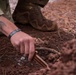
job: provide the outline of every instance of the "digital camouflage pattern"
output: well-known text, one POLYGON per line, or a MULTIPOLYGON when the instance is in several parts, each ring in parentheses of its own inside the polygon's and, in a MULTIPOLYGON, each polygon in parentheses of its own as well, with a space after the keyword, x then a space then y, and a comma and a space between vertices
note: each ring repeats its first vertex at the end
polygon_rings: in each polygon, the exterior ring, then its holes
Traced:
POLYGON ((41 12, 40 7, 44 7, 47 3, 49 0, 25 0, 21 1, 23 0, 19 0, 15 10, 13 14, 13 18, 16 23, 24 24, 28 23, 33 27, 36 29, 43 31, 56 31, 57 30, 57 26, 55 22, 48 20, 43 16, 41 12))
POLYGON ((4 15, 4 16, 12 21, 13 21, 14 18, 15 23, 16 21, 17 23, 26 24, 27 23, 32 24, 30 25, 36 29, 43 31, 53 31, 57 30, 57 27, 56 23, 46 19, 42 14, 40 8, 40 7, 44 7, 47 3, 49 0, 18 0, 18 3, 14 12, 13 15, 13 20, 12 17, 12 16, 10 12, 9 0, 0 0, 0 15, 4 15))
POLYGON ((5 17, 13 22, 12 16, 10 11, 9 0, 0 0, 0 15, 4 15, 5 17))
MULTIPOLYGON (((0 0, 0 15, 3 15, 7 18, 11 20, 12 20, 12 17, 10 11, 9 0, 0 0)), ((23 3, 23 2, 27 3, 31 2, 29 3, 34 3, 40 5, 40 6, 44 6, 48 1, 49 0, 19 0, 19 2, 23 3)))

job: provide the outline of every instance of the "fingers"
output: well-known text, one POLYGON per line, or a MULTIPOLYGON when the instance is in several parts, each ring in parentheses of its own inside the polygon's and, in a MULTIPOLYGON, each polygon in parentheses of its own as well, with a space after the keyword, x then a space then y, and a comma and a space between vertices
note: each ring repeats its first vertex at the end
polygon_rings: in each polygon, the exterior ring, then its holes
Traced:
POLYGON ((22 55, 25 51, 24 52, 25 48, 24 42, 21 42, 20 45, 20 51, 22 55))
POLYGON ((29 55, 28 60, 31 61, 34 55, 35 51, 34 40, 31 40, 29 44, 30 45, 29 48, 29 55))
POLYGON ((26 43, 26 40, 24 44, 25 44, 25 50, 24 53, 26 57, 29 53, 29 42, 28 39, 26 43))
POLYGON ((18 45, 16 43, 16 49, 21 51, 20 52, 20 53, 25 55, 25 58, 28 54, 28 60, 31 61, 34 55, 35 51, 34 40, 32 39, 28 39, 26 40, 20 41, 18 45))
POLYGON ((20 45, 17 41, 13 46, 17 49, 16 50, 20 51, 20 45))
POLYGON ((23 55, 25 56, 29 54, 29 41, 28 40, 24 40, 20 42, 20 50, 21 54, 25 54, 23 55))

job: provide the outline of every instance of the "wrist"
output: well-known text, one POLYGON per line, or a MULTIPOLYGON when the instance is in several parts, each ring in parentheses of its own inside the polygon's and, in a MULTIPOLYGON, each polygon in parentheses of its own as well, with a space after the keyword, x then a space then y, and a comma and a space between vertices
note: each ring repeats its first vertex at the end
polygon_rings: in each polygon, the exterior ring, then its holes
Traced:
POLYGON ((16 35, 16 33, 21 31, 22 30, 18 28, 14 30, 7 36, 9 39, 14 35, 15 33, 16 35))

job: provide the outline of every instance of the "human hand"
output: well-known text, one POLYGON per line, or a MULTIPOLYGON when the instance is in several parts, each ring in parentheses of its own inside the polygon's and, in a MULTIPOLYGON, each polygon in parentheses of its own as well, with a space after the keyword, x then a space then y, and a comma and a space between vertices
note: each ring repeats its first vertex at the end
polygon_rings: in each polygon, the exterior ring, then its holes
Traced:
POLYGON ((29 61, 32 60, 33 57, 35 52, 34 39, 32 37, 25 33, 21 31, 16 33, 11 37, 11 39, 10 40, 13 46, 18 50, 20 50, 20 53, 23 53, 26 57, 28 54, 28 59, 29 61))

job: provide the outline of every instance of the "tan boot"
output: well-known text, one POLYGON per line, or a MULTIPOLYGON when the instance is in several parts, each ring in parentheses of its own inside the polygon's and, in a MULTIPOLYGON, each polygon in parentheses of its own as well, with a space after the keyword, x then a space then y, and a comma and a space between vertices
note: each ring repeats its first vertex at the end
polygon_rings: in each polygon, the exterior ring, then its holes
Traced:
POLYGON ((43 31, 56 31, 58 28, 55 22, 48 20, 42 15, 41 11, 39 6, 32 3, 26 3, 22 5, 19 5, 17 6, 15 11, 13 15, 13 19, 17 22, 22 24, 26 24, 27 23, 32 24, 30 25, 36 29, 43 31))

